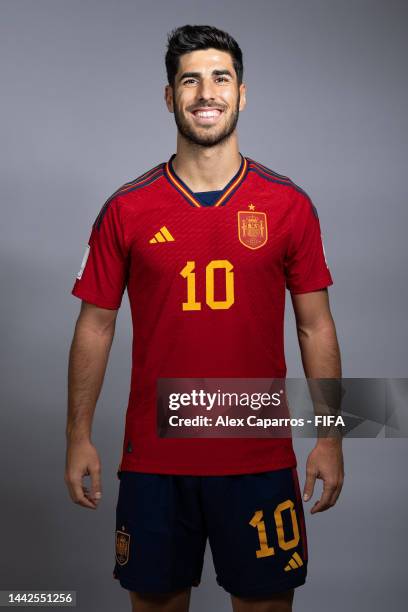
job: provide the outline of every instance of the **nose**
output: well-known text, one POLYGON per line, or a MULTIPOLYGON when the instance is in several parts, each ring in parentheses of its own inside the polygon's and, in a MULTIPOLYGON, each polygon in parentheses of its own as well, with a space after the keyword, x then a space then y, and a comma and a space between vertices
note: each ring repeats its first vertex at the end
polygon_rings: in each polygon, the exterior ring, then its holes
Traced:
POLYGON ((211 78, 203 78, 200 82, 197 92, 200 101, 209 100, 215 100, 215 95, 214 88, 215 86, 211 78))

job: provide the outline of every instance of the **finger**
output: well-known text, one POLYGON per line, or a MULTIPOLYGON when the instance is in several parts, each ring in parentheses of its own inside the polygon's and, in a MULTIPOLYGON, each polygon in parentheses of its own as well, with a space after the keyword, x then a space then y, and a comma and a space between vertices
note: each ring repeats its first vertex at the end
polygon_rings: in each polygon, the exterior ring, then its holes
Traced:
POLYGON ((303 492, 303 499, 304 501, 308 501, 311 497, 313 494, 316 479, 317 475, 315 472, 306 470, 306 479, 303 492))
POLYGON ((83 492, 86 498, 92 501, 93 501, 91 497, 90 490, 86 487, 82 487, 83 492))
POLYGON ((84 507, 95 509, 96 507, 95 503, 91 500, 87 499, 82 488, 82 478, 77 476, 71 476, 67 483, 71 499, 75 503, 80 505, 84 507))
POLYGON ((95 502, 91 499, 89 499, 87 495, 83 492, 81 487, 75 487, 72 491, 72 498, 75 504, 77 504, 87 508, 95 509, 97 507, 96 506, 95 502))
POLYGON ((85 487, 82 487, 85 497, 89 500, 96 506, 100 498, 96 497, 96 498, 94 497, 91 490, 85 487))
POLYGON ((321 497, 314 505, 311 510, 312 514, 323 511, 331 507, 331 500, 334 493, 336 489, 336 484, 331 482, 327 482, 326 480, 323 485, 323 489, 321 497))
POLYGON ((339 496, 341 492, 343 484, 343 481, 340 481, 337 485, 332 495, 332 497, 330 501, 332 506, 336 503, 339 496))
POLYGON ((101 476, 100 467, 94 467, 90 469, 91 487, 90 496, 97 504, 102 497, 101 476))

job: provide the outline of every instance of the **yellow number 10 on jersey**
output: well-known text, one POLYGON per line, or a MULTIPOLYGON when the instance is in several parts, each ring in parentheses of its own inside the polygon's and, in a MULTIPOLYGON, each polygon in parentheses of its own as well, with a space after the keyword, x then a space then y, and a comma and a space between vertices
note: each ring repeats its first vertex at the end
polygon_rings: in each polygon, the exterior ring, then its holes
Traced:
MULTIPOLYGON (((218 310, 222 310, 229 309, 234 302, 234 280, 233 265, 227 260, 212 260, 207 265, 205 269, 205 289, 206 303, 211 309, 218 310), (216 269, 224 270, 225 282, 225 300, 215 300, 214 293, 214 273, 216 269)), ((196 300, 196 282, 195 261, 188 261, 186 265, 180 272, 181 276, 187 280, 187 301, 182 303, 182 307, 184 311, 188 310, 193 311, 201 310, 201 303, 196 300)))

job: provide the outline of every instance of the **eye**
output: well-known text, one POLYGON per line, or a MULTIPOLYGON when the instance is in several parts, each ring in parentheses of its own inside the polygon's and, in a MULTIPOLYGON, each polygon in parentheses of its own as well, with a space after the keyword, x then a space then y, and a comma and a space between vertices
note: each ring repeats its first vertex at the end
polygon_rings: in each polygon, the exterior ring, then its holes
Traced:
POLYGON ((219 81, 220 80, 224 82, 228 82, 230 80, 225 76, 220 76, 215 80, 219 81))
POLYGON ((195 79, 191 78, 184 80, 183 83, 184 84, 194 83, 195 81, 195 79))

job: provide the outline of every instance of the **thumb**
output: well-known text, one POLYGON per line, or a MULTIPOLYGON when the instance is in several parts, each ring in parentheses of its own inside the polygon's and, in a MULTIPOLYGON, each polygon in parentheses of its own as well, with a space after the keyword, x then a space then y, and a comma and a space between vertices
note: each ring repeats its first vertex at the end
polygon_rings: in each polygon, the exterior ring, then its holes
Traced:
POLYGON ((90 469, 91 486, 91 490, 90 495, 95 501, 99 501, 102 496, 101 479, 101 474, 99 469, 90 469))
POLYGON ((311 497, 313 495, 314 487, 316 479, 316 473, 312 471, 307 471, 306 474, 306 479, 303 492, 303 499, 304 501, 308 501, 311 497))

